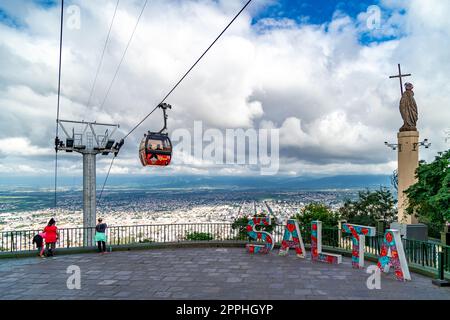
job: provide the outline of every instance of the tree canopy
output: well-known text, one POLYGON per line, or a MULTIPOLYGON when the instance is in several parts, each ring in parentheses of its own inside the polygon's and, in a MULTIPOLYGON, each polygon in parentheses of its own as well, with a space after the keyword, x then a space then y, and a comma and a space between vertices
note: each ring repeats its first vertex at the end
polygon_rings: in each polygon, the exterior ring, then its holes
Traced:
POLYGON ((418 217, 420 222, 426 223, 429 227, 430 235, 438 237, 439 233, 442 229, 445 221, 450 221, 450 172, 449 168, 450 164, 450 149, 445 152, 438 153, 433 162, 429 163, 421 161, 416 171, 417 182, 405 191, 408 197, 408 206, 406 210, 408 214, 414 214, 418 217))
POLYGON ((359 199, 353 201, 349 199, 345 200, 343 206, 339 210, 340 218, 348 221, 346 222, 357 224, 372 226, 376 226, 377 220, 384 220, 389 224, 396 219, 397 213, 395 206, 396 201, 389 189, 382 187, 378 190, 373 191, 367 190, 358 192, 359 199))
POLYGON ((327 206, 321 203, 309 203, 303 208, 302 208, 301 212, 292 217, 298 221, 300 225, 305 226, 310 226, 312 221, 317 220, 321 220, 323 227, 334 227, 338 225, 339 218, 337 213, 333 211, 327 206))

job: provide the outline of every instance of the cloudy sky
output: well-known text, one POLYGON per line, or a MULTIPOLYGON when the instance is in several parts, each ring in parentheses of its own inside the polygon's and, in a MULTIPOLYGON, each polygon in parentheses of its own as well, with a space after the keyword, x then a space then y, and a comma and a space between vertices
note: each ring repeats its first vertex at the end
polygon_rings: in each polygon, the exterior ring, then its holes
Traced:
MULTIPOLYGON (((387 77, 397 72, 397 63, 401 63, 403 71, 414 75, 407 80, 414 84, 419 113, 418 129, 422 137, 432 141, 431 149, 421 149, 420 158, 430 161, 436 153, 450 147, 445 141, 445 130, 450 128, 450 18, 450 2, 439 0, 322 1, 255 0, 167 101, 173 105, 170 115, 169 130, 186 129, 192 132, 194 121, 202 121, 203 128, 230 129, 280 128, 280 175, 390 174, 396 167, 396 153, 385 147, 383 141, 396 142, 396 133, 402 122, 398 109, 399 83, 387 77)), ((62 65, 61 118, 116 123, 121 126, 116 138, 123 136, 154 107, 243 5, 242 0, 149 0, 120 69, 108 95, 107 91, 134 27, 145 0, 120 0, 96 84, 89 104, 89 97, 117 0, 66 0, 62 65)), ((59 36, 59 1, 0 0, 0 176, 52 175, 54 163, 53 141, 55 133, 59 36)), ((170 168, 142 168, 137 155, 138 144, 145 130, 161 128, 161 114, 154 114, 128 138, 112 170, 112 174, 259 174, 256 166, 216 165, 177 150, 170 168)), ((60 153, 60 175, 81 175, 81 159, 80 155, 60 153)), ((98 157, 98 174, 107 171, 111 157, 98 157)))

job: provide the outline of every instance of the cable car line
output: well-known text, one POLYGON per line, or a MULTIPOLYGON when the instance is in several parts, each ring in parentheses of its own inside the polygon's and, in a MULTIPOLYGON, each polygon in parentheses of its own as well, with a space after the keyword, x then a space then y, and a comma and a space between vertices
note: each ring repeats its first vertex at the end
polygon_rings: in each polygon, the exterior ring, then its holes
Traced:
MULTIPOLYGON (((117 157, 118 153, 123 145, 126 138, 140 126, 154 111, 163 105, 165 101, 194 68, 212 47, 216 43, 232 24, 247 7, 253 0, 248 0, 246 3, 221 32, 215 39, 201 55, 194 63, 184 74, 172 88, 164 97, 158 105, 153 109, 134 127, 116 144, 115 148, 117 151, 114 155, 114 157, 110 164, 110 168, 104 182, 103 187, 101 193, 102 194, 107 181, 109 176, 109 173, 113 164, 114 158, 117 157)), ((164 114, 166 120, 165 108, 163 108, 164 114)), ((142 159, 141 157, 142 164, 145 165, 142 159)), ((147 141, 144 145, 147 146, 147 141)), ((161 131, 162 131, 166 128, 164 127, 161 131)))
POLYGON ((98 205, 99 205, 102 198, 102 195, 107 181, 110 174, 111 169, 113 165, 114 161, 116 157, 115 155, 114 157, 113 157, 108 170, 106 177, 101 190, 98 201, 98 205))
POLYGON ((165 102, 165 101, 179 85, 200 61, 211 48, 219 39, 246 8, 253 0, 248 0, 247 2, 241 9, 228 24, 216 38, 202 54, 188 70, 173 87, 151 112, 147 115, 134 127, 124 136, 122 140, 124 140, 144 122, 159 106, 161 104, 165 102))
MULTIPOLYGON (((132 133, 154 112, 159 108, 162 108, 164 113, 164 128, 159 132, 161 135, 166 128, 166 122, 167 116, 165 110, 171 106, 165 103, 166 99, 171 95, 180 84, 203 58, 214 45, 222 36, 253 0, 248 0, 246 3, 233 18, 208 47, 187 71, 183 75, 167 94, 166 94, 159 104, 155 107, 135 126, 118 142, 116 144, 114 148, 118 151, 114 153, 108 172, 103 183, 102 189, 100 193, 99 201, 100 201, 106 184, 108 180, 111 169, 114 163, 114 160, 117 156, 127 137, 132 133)), ((148 150, 147 146, 148 144, 148 138, 143 138, 146 139, 144 147, 148 150)), ((141 155, 141 149, 140 154, 142 164, 145 165, 141 155)), ((168 137, 167 133, 165 133, 169 142, 170 143, 170 139, 168 137)), ((172 149, 171 143, 170 146, 170 154, 172 149)), ((119 65, 122 63, 123 57, 119 65)), ((144 10, 147 0, 144 5, 144 10)), ((106 99, 106 96, 103 102, 104 103, 106 99)), ((149 135, 152 134, 149 130, 149 135)), ((117 75, 118 70, 117 68, 116 75, 117 75)), ((171 161, 169 160, 166 165, 171 161)), ((141 13, 142 16, 143 9, 141 13)), ((140 15, 138 20, 139 22, 140 15)), ((113 79, 115 79, 115 75, 113 79)))
POLYGON ((58 152, 57 145, 59 144, 59 140, 58 136, 59 132, 59 121, 60 109, 61 75, 62 46, 63 36, 63 31, 64 9, 64 0, 62 0, 61 5, 60 29, 59 48, 59 62, 58 79, 57 102, 56 128, 55 145, 55 169, 54 188, 55 186, 54 195, 54 207, 57 208, 57 188, 58 156, 58 152))
POLYGON ((120 61, 117 67, 113 77, 109 85, 104 98, 100 106, 100 110, 102 110, 105 103, 116 78, 120 68, 124 60, 125 56, 133 38, 144 11, 147 5, 148 0, 145 0, 144 4, 139 15, 131 35, 124 51, 120 61))
MULTIPOLYGON (((111 169, 113 165, 114 161, 118 154, 118 152, 116 152, 113 157, 110 164, 109 169, 105 178, 99 197, 98 203, 100 203, 101 199, 102 199, 102 195, 104 191, 105 186, 109 177, 111 169)), ((116 146, 115 149, 120 150, 120 149, 123 144, 123 140, 124 142, 123 138, 116 146)), ((150 115, 158 108, 156 108, 152 110, 152 112, 148 115, 150 115)))
POLYGON ((107 45, 109 41, 112 28, 115 18, 117 10, 120 0, 117 0, 113 15, 110 24, 105 43, 102 51, 101 56, 96 72, 94 79, 94 80, 86 106, 87 108, 89 107, 97 80, 103 61, 107 46, 107 45))

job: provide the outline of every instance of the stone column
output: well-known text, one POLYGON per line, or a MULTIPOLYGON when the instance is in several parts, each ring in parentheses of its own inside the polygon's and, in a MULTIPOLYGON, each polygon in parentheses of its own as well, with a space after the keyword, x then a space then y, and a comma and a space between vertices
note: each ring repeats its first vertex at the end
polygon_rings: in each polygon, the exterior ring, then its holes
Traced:
POLYGON ((408 215, 406 212, 408 198, 404 192, 408 187, 417 182, 415 175, 415 171, 418 166, 419 160, 418 152, 419 148, 418 142, 419 140, 419 131, 404 131, 398 133, 398 200, 398 222, 405 224, 414 224, 418 223, 417 218, 412 215, 408 215))

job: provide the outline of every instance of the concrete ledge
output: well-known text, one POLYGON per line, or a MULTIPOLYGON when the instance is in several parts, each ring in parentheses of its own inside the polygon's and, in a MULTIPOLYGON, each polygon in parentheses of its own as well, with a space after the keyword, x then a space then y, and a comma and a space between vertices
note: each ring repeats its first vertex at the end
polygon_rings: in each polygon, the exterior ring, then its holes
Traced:
MULTIPOLYGON (((186 247, 190 248, 218 247, 245 247, 246 241, 231 241, 201 241, 177 242, 155 243, 144 243, 128 244, 111 246, 113 252, 114 251, 146 250, 151 249, 176 248, 182 248, 186 247)), ((55 252, 58 255, 77 254, 84 253, 97 253, 97 247, 92 246, 90 247, 66 248, 57 248, 55 252)), ((37 256, 37 250, 30 250, 32 251, 10 252, 0 252, 0 259, 33 257, 37 256)))
MULTIPOLYGON (((232 240, 227 241, 194 241, 178 242, 156 243, 142 243, 130 244, 111 246, 112 251, 121 251, 144 250, 174 248, 207 248, 216 247, 220 248, 235 247, 241 247, 244 249, 248 241, 232 240)), ((57 255, 63 255, 87 253, 96 253, 98 249, 94 246, 90 247, 74 248, 59 248, 55 251, 57 255)), ((411 264, 409 264, 410 271, 419 274, 432 278, 437 278, 437 270, 423 266, 411 264)), ((12 252, 0 252, 0 259, 35 257, 37 254, 36 250, 11 253, 12 252)), ((324 251, 332 253, 340 254, 345 257, 351 257, 351 252, 343 249, 332 247, 323 246, 324 251)), ((378 261, 378 257, 374 255, 365 253, 365 259, 369 261, 376 262, 378 261)), ((450 280, 450 274, 445 272, 445 278, 450 280)), ((309 250, 311 245, 305 243, 305 248, 309 250)), ((273 246, 278 249, 281 245, 278 243, 273 246)))

